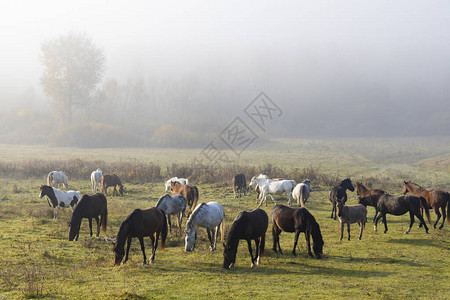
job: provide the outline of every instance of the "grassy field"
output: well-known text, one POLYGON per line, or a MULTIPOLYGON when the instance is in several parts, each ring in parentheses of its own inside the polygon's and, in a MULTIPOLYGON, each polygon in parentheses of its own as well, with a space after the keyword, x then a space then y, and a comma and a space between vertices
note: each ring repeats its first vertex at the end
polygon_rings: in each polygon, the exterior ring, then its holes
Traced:
MULTIPOLYGON (((372 223, 368 223, 361 242, 357 239, 358 225, 352 225, 352 241, 339 241, 340 223, 329 218, 331 207, 326 190, 313 192, 307 206, 320 224, 324 240, 324 258, 319 260, 308 257, 304 237, 300 235, 297 258, 292 256, 293 234, 282 233, 280 237, 284 256, 272 252, 271 224, 266 235, 266 251, 261 266, 251 269, 247 246, 241 241, 234 270, 221 269, 223 259, 221 242, 217 251, 209 252, 206 231, 200 228, 196 249, 193 253, 185 253, 183 236, 173 233, 169 235, 165 251, 157 250, 155 264, 142 266, 142 256, 138 241, 133 241, 129 261, 121 267, 113 267, 112 244, 103 238, 115 236, 121 223, 133 209, 152 207, 164 192, 163 182, 151 183, 125 183, 125 197, 108 197, 108 231, 99 238, 89 238, 87 220, 83 221, 79 242, 69 242, 67 222, 70 218, 70 209, 65 209, 58 220, 52 220, 53 213, 46 201, 38 198, 40 179, 19 180, 0 177, 0 298, 113 298, 126 299, 161 298, 283 298, 415 298, 450 299, 449 281, 450 273, 450 225, 446 224, 443 230, 431 229, 428 235, 415 224, 410 234, 403 234, 409 223, 409 216, 388 216, 389 233, 373 232, 372 223)), ((429 153, 425 144, 392 159, 402 146, 401 142, 385 146, 386 162, 373 146, 372 152, 357 147, 361 141, 353 141, 355 147, 346 148, 336 141, 283 140, 276 144, 246 152, 241 163, 253 164, 278 159, 285 169, 297 163, 305 166, 312 165, 325 171, 361 179, 379 175, 382 183, 389 178, 401 181, 405 175, 450 189, 449 175, 445 169, 438 169, 439 157, 446 158, 447 143, 437 143, 429 153), (281 150, 285 156, 278 158, 281 150)), ((101 150, 37 148, 18 146, 1 146, 1 160, 19 161, 34 158, 65 159, 61 153, 69 152, 72 158, 113 161, 133 159, 163 163, 188 161, 201 150, 149 149, 113 149, 101 150)), ((234 200, 230 185, 195 183, 199 187, 200 201, 219 201, 225 208, 227 229, 238 212, 256 208, 254 193, 234 200)), ((84 193, 90 193, 90 182, 86 180, 69 182, 72 187, 84 193)), ((349 204, 356 203, 356 194, 349 193, 349 204)), ((146 251, 150 255, 150 240, 146 238, 146 251)), ((374 209, 369 207, 368 219, 373 217, 374 209)), ((390 193, 398 194, 401 190, 400 185, 390 193)), ((269 202, 265 209, 268 214, 273 204, 269 202)), ((280 196, 279 203, 286 203, 286 199, 280 196)))

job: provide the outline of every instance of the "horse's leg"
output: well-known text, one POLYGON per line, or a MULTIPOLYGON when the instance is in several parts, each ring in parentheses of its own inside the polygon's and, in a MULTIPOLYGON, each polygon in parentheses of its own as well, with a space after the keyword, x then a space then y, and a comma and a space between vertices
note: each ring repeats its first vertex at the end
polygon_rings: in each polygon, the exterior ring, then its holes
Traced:
POLYGON ((383 220, 385 228, 385 229, 384 233, 386 233, 388 230, 386 217, 386 213, 382 215, 383 220))
POLYGON ((130 247, 131 245, 132 238, 133 237, 129 236, 127 238, 127 246, 125 260, 124 259, 123 264, 125 264, 127 262, 129 254, 130 247))
POLYGON ((413 221, 414 223, 414 215, 418 218, 421 223, 423 223, 423 225, 425 229, 426 233, 428 233, 428 228, 423 218, 420 214, 420 212, 417 212, 417 211, 413 213, 411 211, 411 214, 410 212, 412 221, 411 226, 412 226, 413 221))
POLYGON ((217 225, 215 229, 214 240, 214 244, 213 249, 216 250, 217 240, 219 232, 219 228, 220 224, 218 226, 217 225))
POLYGON ((260 244, 260 240, 258 237, 256 240, 255 238, 256 250, 255 256, 256 264, 256 265, 260 265, 261 251, 260 244))
POLYGON ((310 234, 309 230, 306 230, 305 233, 305 238, 307 245, 308 251, 308 255, 312 257, 313 257, 312 250, 311 252, 310 238, 310 234))
POLYGON ((359 240, 361 240, 363 231, 364 223, 365 222, 362 221, 358 222, 358 223, 360 227, 360 233, 359 240))
POLYGON ((208 236, 208 238, 210 242, 210 251, 211 251, 215 250, 213 246, 213 240, 212 238, 210 226, 207 226, 206 228, 208 236))
POLYGON ((374 223, 377 217, 378 213, 378 211, 376 207, 375 209, 375 214, 373 220, 372 224, 373 223, 374 223))
POLYGON ((282 253, 282 252, 279 241, 279 236, 281 232, 281 229, 275 224, 274 223, 272 228, 273 240, 273 248, 274 252, 278 253, 277 249, 277 245, 280 253, 281 255, 282 253))
MULTIPOLYGON (((99 237, 100 231, 100 224, 98 216, 93 217, 95 218, 97 225, 97 232, 96 237, 99 237)), ((104 218, 102 217, 101 217, 102 219, 104 218)))
POLYGON ((92 229, 92 218, 88 218, 89 224, 90 233, 90 237, 92 237, 93 234, 92 229))
POLYGON ((296 247, 298 242, 298 238, 300 233, 300 230, 296 230, 295 234, 294 245, 292 252, 292 253, 296 258, 296 247))
MULTIPOLYGON (((261 192, 259 196, 260 200, 259 205, 256 207, 258 208, 260 207, 265 199, 265 195, 264 192, 261 192)), ((258 202, 258 199, 257 200, 258 202)))
MULTIPOLYGON (((436 229, 437 224, 441 217, 441 215, 439 211, 439 207, 436 206, 432 208, 434 209, 434 210, 437 216, 438 216, 436 221, 433 226, 434 229, 436 229)), ((444 219, 445 221, 445 218, 444 219)))
POLYGON ((332 217, 335 221, 336 219, 336 202, 333 202, 332 204, 332 208, 331 219, 332 217))
POLYGON ((348 237, 348 241, 350 241, 350 222, 347 222, 348 237))
POLYGON ((441 206, 443 219, 441 220, 443 220, 441 226, 438 228, 441 229, 445 226, 444 225, 445 221, 447 216, 445 208, 446 207, 446 203, 444 200, 444 204, 441 206))
POLYGON ((383 217, 383 215, 381 212, 380 215, 379 214, 375 221, 374 230, 375 231, 377 231, 377 224, 379 220, 383 217))
POLYGON ((340 241, 342 241, 343 237, 344 225, 345 227, 345 225, 343 221, 341 221, 341 232, 340 241))
POLYGON ((167 214, 167 217, 169 225, 169 233, 171 233, 171 215, 167 214))
POLYGON ((143 255, 143 263, 144 265, 147 264, 146 260, 145 247, 144 243, 143 236, 139 236, 138 238, 141 246, 141 248, 143 255))
POLYGON ((254 262, 254 258, 252 252, 251 239, 247 239, 248 248, 251 258, 251 267, 253 268, 255 266, 254 262))
POLYGON ((157 235, 157 233, 150 235, 150 238, 152 242, 152 253, 151 257, 149 261, 151 263, 153 263, 155 258, 155 253, 158 242, 158 240, 159 236, 155 238, 155 235, 157 235))
POLYGON ((114 185, 113 190, 113 197, 116 196, 117 191, 116 186, 117 185, 114 185))
MULTIPOLYGON (((410 217, 410 223, 409 227, 404 233, 404 234, 408 234, 409 233, 414 222, 414 215, 412 211, 411 210, 409 211, 410 217)), ((420 218, 419 219, 420 221, 420 218)))
MULTIPOLYGON (((271 198, 275 205, 276 205, 276 202, 273 196, 271 195, 273 194, 269 194, 271 198)), ((267 203, 266 201, 266 205, 267 207, 267 203)))

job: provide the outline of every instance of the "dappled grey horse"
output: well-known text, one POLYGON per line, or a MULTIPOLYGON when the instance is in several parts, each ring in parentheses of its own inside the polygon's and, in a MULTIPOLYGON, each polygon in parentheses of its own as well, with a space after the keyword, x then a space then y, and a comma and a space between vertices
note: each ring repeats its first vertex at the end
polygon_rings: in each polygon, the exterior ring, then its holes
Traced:
POLYGON ((177 215, 178 227, 181 233, 182 219, 187 205, 187 201, 184 196, 180 194, 177 194, 172 196, 168 195, 163 196, 157 201, 156 207, 160 209, 167 215, 170 231, 171 233, 171 215, 177 215))
POLYGON ((360 233, 359 240, 361 240, 363 229, 367 220, 367 210, 365 206, 361 204, 351 206, 347 206, 341 201, 337 201, 337 212, 341 226, 341 232, 340 241, 343 237, 344 226, 346 222, 348 230, 348 240, 350 240, 350 224, 354 223, 358 223, 360 227, 360 233))

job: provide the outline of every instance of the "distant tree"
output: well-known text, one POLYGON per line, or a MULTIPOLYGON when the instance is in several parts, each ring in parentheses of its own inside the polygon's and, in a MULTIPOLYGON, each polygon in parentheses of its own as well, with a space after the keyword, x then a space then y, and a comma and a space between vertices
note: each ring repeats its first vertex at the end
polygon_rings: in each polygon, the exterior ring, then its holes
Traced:
POLYGON ((79 106, 84 108, 91 105, 93 100, 93 93, 104 74, 105 68, 105 57, 102 50, 96 47, 91 40, 85 34, 73 33, 61 36, 55 39, 44 42, 41 46, 41 61, 44 66, 44 70, 41 80, 41 84, 46 95, 52 98, 56 103, 55 107, 63 118, 66 123, 71 124, 73 111, 74 107, 79 106))

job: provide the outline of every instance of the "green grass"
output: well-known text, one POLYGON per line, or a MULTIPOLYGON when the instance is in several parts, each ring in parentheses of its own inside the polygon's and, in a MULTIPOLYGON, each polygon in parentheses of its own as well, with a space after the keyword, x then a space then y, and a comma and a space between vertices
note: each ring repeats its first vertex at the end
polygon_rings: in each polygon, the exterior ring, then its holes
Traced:
MULTIPOLYGON (((103 238, 115 236, 121 223, 133 209, 152 207, 164 192, 164 182, 147 184, 125 183, 125 197, 108 197, 108 231, 99 238, 89 238, 87 220, 83 220, 79 242, 69 242, 67 222, 70 218, 70 209, 63 210, 58 220, 52 220, 53 214, 45 199, 38 199, 39 180, 16 180, 0 178, 0 293, 3 298, 107 298, 130 299, 157 298, 261 298, 265 299, 322 298, 407 298, 450 299, 450 256, 450 225, 446 224, 443 230, 431 229, 428 235, 415 224, 410 234, 403 234, 409 223, 409 216, 388 216, 389 233, 383 235, 381 223, 378 232, 373 232, 373 223, 368 222, 361 241, 357 240, 359 229, 355 223, 351 228, 352 240, 339 242, 340 224, 329 217, 331 208, 328 198, 328 189, 313 192, 307 206, 320 224, 324 240, 324 259, 318 260, 307 256, 304 235, 300 236, 296 258, 291 255, 294 234, 282 233, 280 237, 284 256, 272 252, 271 224, 266 235, 266 251, 260 267, 250 269, 250 259, 245 242, 241 241, 234 270, 222 270, 222 246, 219 240, 217 251, 209 252, 206 231, 202 228, 199 232, 196 250, 189 254, 184 251, 184 238, 174 232, 169 236, 165 250, 157 249, 155 264, 142 266, 142 256, 138 241, 133 240, 129 262, 119 267, 113 266, 112 244, 103 238)), ((445 187, 450 187, 449 174, 444 171, 435 175, 432 157, 445 155, 446 144, 436 144, 436 151, 428 154, 420 144, 416 153, 407 153, 408 159, 395 159, 384 162, 375 155, 377 146, 368 154, 358 148, 359 140, 349 140, 350 150, 336 141, 283 140, 273 145, 249 151, 241 158, 244 163, 254 164, 272 161, 286 168, 312 165, 327 172, 335 172, 360 178, 377 178, 381 184, 389 179, 401 181, 406 173, 418 180, 432 179, 445 187)), ((188 161, 201 150, 151 149, 56 149, 43 147, 1 146, 0 153, 3 160, 19 161, 34 158, 63 159, 67 156, 71 158, 112 161, 134 159, 164 163, 188 161)), ((254 192, 240 199, 233 199, 231 186, 194 182, 199 188, 201 202, 218 201, 225 207, 227 229, 238 212, 256 208, 254 192)), ((71 188, 90 194, 90 181, 70 181, 71 188)), ((390 158, 401 146, 400 142, 391 142, 390 146, 379 147, 390 158)), ((355 203, 356 195, 349 192, 349 204, 355 203)), ((270 200, 263 208, 269 213, 273 204, 270 200)), ((150 240, 146 237, 146 253, 150 255, 150 240)), ((373 217, 374 209, 369 207, 368 220, 373 217)), ((399 186, 390 192, 398 194, 401 190, 399 186)), ((286 203, 286 199, 280 196, 279 203, 286 203)), ((432 211, 432 219, 437 218, 432 211)))

